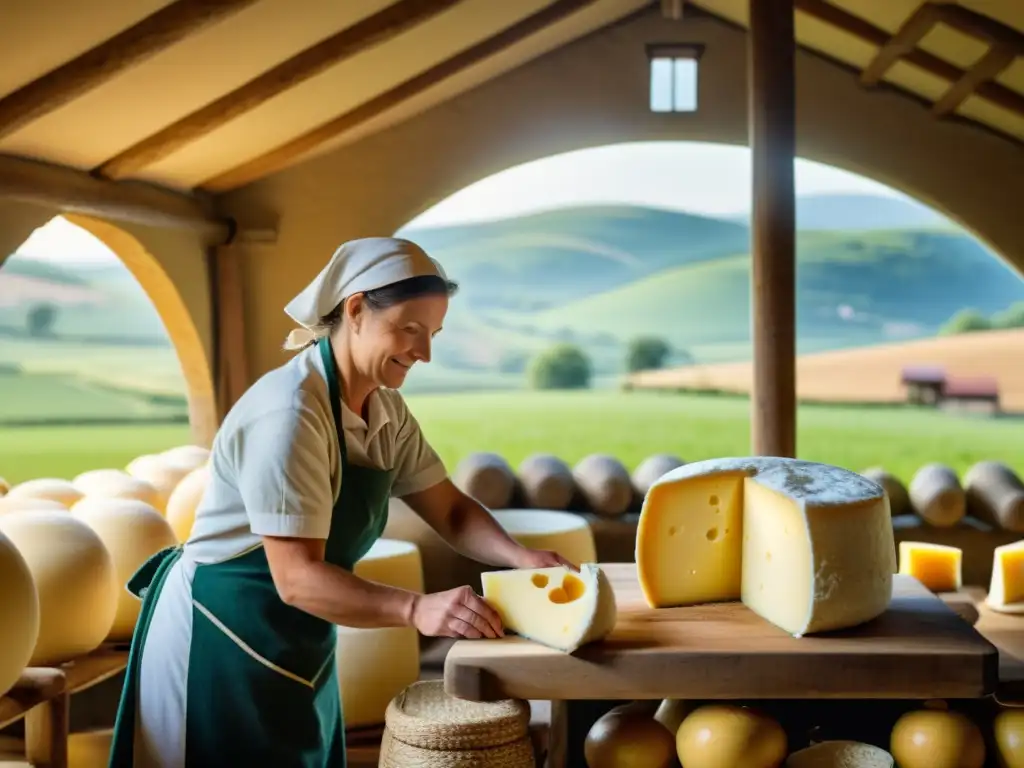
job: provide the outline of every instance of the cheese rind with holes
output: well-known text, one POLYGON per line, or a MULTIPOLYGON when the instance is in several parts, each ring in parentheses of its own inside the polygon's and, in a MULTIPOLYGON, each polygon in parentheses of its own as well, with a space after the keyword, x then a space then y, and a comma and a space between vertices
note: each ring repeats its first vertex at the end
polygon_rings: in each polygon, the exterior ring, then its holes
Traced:
POLYGON ((932 592, 954 592, 962 588, 962 550, 956 547, 923 542, 901 541, 899 545, 899 573, 914 577, 932 592))
POLYGON ((481 576, 483 597, 499 614, 505 629, 549 647, 569 653, 584 645, 603 639, 614 628, 617 617, 617 607, 611 583, 598 565, 585 562, 577 574, 564 567, 483 572, 481 576))
POLYGON ((993 554, 993 565, 990 586, 986 600, 986 605, 995 611, 1013 614, 1024 614, 1024 540, 994 548, 993 554))
POLYGON ((638 579, 647 604, 653 608, 687 605, 739 599, 759 616, 795 636, 851 627, 872 620, 885 611, 891 599, 896 553, 888 503, 881 486, 856 473, 826 464, 774 457, 713 459, 685 465, 658 479, 645 497, 638 525, 636 548, 638 579))

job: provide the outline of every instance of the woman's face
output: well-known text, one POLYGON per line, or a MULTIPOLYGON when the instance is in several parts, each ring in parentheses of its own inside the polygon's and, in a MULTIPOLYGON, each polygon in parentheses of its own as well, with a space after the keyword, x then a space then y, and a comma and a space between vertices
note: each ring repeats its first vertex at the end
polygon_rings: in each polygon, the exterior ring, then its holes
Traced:
POLYGON ((397 390, 402 384, 414 363, 430 361, 432 340, 441 329, 449 304, 448 297, 443 295, 430 295, 411 299, 384 309, 375 309, 365 302, 362 294, 355 294, 346 303, 344 328, 348 327, 348 343, 356 369, 377 385, 397 390))

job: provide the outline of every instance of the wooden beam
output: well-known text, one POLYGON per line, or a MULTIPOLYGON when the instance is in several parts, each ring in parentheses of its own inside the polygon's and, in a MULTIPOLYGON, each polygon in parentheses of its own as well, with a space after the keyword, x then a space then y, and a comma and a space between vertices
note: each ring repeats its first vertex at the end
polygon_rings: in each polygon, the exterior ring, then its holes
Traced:
POLYGON ((749 0, 750 26, 748 60, 749 122, 753 178, 752 191, 752 306, 753 380, 751 424, 753 454, 796 457, 796 347, 795 306, 796 284, 795 242, 795 37, 793 0, 749 0))
POLYGON ((683 19, 684 5, 684 0, 661 0, 661 11, 664 18, 676 21, 683 19))
POLYGON ((905 21, 894 35, 884 44, 879 52, 863 71, 860 79, 862 85, 871 86, 876 85, 896 62, 915 49, 920 41, 933 29, 939 18, 939 10, 933 3, 927 3, 918 7, 905 21))
MULTIPOLYGON (((192 34, 252 4, 256 0, 177 0, 102 43, 6 96, 0 100, 0 138, 51 112, 192 34)), ((54 28, 60 24, 59 19, 54 18, 54 28)))
POLYGON ((49 207, 62 211, 79 213, 115 221, 135 223, 156 227, 186 229, 198 232, 213 242, 226 242, 232 234, 232 226, 227 222, 212 217, 198 199, 148 184, 117 182, 98 179, 78 170, 8 155, 0 155, 0 199, 14 200, 49 207))
MULTIPOLYGON (((795 7, 802 12, 818 20, 831 25, 872 45, 883 46, 888 42, 890 34, 869 22, 823 0, 795 0, 795 7)), ((964 70, 928 52, 915 48, 903 57, 904 61, 935 76, 953 82, 960 80, 965 74, 964 70)), ((976 95, 1002 108, 1020 115, 1024 115, 1024 95, 995 82, 985 82, 978 86, 976 95)))
POLYGON ((536 33, 593 4, 597 0, 556 0, 552 4, 497 34, 455 55, 357 107, 263 155, 259 156, 208 180, 200 185, 203 189, 215 192, 222 192, 240 187, 283 168, 322 144, 374 118, 472 66, 504 51, 536 33))
POLYGON ((1014 56, 1024 55, 1024 34, 996 20, 958 4, 945 4, 940 6, 941 22, 953 27, 961 32, 983 40, 994 46, 1001 46, 1011 51, 1014 56))
POLYGON ((94 170, 98 174, 108 178, 122 178, 149 166, 280 94, 325 70, 374 46, 386 42, 463 0, 400 0, 268 70, 240 87, 173 123, 157 133, 126 149, 94 170))
POLYGON ((239 399, 249 386, 249 367, 246 345, 244 295, 244 272, 243 255, 237 245, 226 245, 211 249, 209 259, 214 325, 214 371, 218 417, 221 422, 232 406, 239 399))
POLYGON ((992 80, 1015 60, 1016 54, 1009 48, 997 45, 991 48, 954 84, 947 91, 932 107, 932 113, 937 116, 944 116, 953 112, 969 97, 975 92, 979 85, 992 80))

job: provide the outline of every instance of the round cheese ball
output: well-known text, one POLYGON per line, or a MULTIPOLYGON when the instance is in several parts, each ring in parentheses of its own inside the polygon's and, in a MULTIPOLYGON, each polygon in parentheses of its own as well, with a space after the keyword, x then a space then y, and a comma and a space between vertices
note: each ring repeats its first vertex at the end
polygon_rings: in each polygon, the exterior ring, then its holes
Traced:
POLYGON ((4 696, 16 682, 29 661, 38 638, 40 621, 39 602, 35 582, 28 565, 20 552, 9 538, 0 533, 0 602, 3 618, 3 629, 0 633, 0 697, 4 696))
POLYGON ((900 768, 983 768, 986 755, 985 743, 980 728, 962 713, 937 709, 924 709, 906 713, 898 719, 891 733, 890 750, 900 768))
POLYGON ((684 719, 677 732, 676 743, 678 759, 687 768, 720 768, 725 765, 734 768, 779 768, 787 754, 787 737, 779 723, 766 715, 750 708, 733 705, 707 705, 698 708, 684 719))
POLYGON ((156 507, 160 502, 160 493, 151 483, 134 477, 122 469, 99 469, 85 472, 77 476, 71 483, 86 497, 135 499, 156 507))
POLYGON ((1014 708, 1009 708, 1001 711, 995 718, 993 724, 994 741, 1001 765, 1005 768, 1024 768, 1024 709, 1014 708))
POLYGON ((126 471, 132 476, 147 482, 156 488, 159 494, 158 503, 154 505, 163 514, 169 497, 177 485, 192 471, 192 467, 175 463, 162 455, 148 454, 137 458, 128 464, 126 471))
POLYGON ((210 475, 210 470, 208 466, 204 465, 193 470, 180 481, 171 493, 166 503, 165 515, 179 541, 184 542, 188 540, 193 526, 197 509, 204 493, 209 483, 210 475))
POLYGON ((9 490, 4 498, 33 498, 53 500, 62 504, 65 508, 69 508, 76 502, 82 498, 83 494, 69 481, 57 478, 37 478, 16 485, 9 490))
POLYGON ((162 458, 174 465, 189 469, 190 471, 207 464, 210 456, 210 450, 204 447, 193 445, 182 445, 167 450, 159 454, 162 458))
POLYGON ((0 516, 0 532, 6 535, 21 552, 33 576, 39 597, 40 615, 39 633, 29 664, 34 667, 55 665, 95 650, 106 638, 116 614, 120 590, 112 557, 100 538, 87 524, 66 512, 41 511, 15 512, 0 516))
POLYGON ((651 708, 644 703, 635 702, 613 708, 595 722, 586 736, 584 747, 584 755, 588 768, 671 768, 675 763, 675 741, 669 731, 659 722, 653 718, 651 708))
POLYGON ((87 498, 75 504, 72 515, 85 523, 97 534, 112 557, 117 580, 119 597, 115 617, 106 638, 112 641, 130 640, 134 631, 142 602, 126 589, 127 582, 148 558, 165 548, 176 546, 178 541, 168 521, 152 506, 141 501, 130 499, 87 498))
POLYGON ((27 497, 20 498, 16 497, 4 497, 0 499, 0 515, 7 513, 21 511, 49 511, 68 512, 68 508, 61 503, 50 499, 27 497))

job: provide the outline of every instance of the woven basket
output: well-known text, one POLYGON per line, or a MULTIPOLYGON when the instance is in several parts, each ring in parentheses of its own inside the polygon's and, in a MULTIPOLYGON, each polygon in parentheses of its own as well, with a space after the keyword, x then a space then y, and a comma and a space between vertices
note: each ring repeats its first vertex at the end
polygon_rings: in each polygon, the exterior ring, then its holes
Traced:
POLYGON ((385 713, 386 726, 381 745, 379 768, 534 768, 534 752, 529 736, 530 707, 526 701, 506 700, 495 702, 470 702, 446 695, 440 680, 414 682, 392 700, 385 713))

